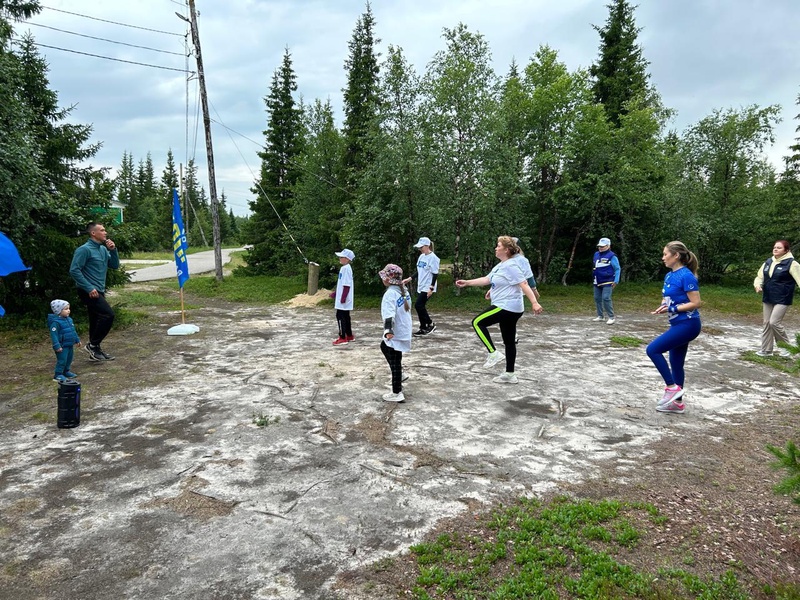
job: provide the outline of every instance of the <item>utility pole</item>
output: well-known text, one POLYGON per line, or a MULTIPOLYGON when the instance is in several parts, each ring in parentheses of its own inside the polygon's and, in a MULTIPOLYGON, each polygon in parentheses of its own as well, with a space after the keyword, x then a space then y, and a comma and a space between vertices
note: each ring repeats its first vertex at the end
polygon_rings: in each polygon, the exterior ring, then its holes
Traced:
MULTIPOLYGON (((211 132, 211 126, 205 82, 201 51, 194 0, 188 0, 190 12, 190 24, 192 39, 195 49, 202 108, 203 112, 208 168, 209 186, 215 265, 215 273, 217 281, 222 281, 223 277, 220 232, 219 209, 216 188, 214 162, 211 132)), ((186 20, 182 15, 176 13, 181 19, 186 20)))

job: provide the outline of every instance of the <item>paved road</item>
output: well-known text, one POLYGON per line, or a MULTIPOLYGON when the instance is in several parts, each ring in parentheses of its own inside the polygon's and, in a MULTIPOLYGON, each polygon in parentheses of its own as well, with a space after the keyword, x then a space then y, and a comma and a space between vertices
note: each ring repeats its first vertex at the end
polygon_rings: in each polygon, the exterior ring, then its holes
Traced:
MULTIPOLYGON (((139 261, 122 259, 121 262, 130 273, 132 282, 137 282, 177 278, 175 262, 171 260, 160 265, 139 269, 135 269, 136 262, 144 262, 151 264, 158 261, 139 261)), ((214 254, 213 250, 209 250, 192 254, 188 256, 190 276, 196 274, 211 272, 215 270, 214 254)), ((243 250, 243 248, 222 249, 222 265, 229 263, 232 253, 243 250)))

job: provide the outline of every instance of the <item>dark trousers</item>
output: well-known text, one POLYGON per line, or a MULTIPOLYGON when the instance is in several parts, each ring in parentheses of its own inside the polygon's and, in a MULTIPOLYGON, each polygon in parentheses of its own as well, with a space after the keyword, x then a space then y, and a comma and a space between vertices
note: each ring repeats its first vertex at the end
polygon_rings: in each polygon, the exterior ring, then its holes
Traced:
POLYGON ((88 293, 78 288, 78 294, 81 300, 87 307, 89 319, 89 341, 92 346, 99 346, 108 334, 111 329, 115 315, 114 311, 105 299, 104 293, 100 293, 97 298, 91 298, 88 293))
POLYGON ((338 325, 339 338, 345 338, 352 335, 351 317, 350 313, 351 311, 347 310, 337 309, 336 312, 337 325, 338 325))
POLYGON ((473 319, 472 324, 478 336, 489 352, 496 351, 487 327, 498 323, 505 348, 506 372, 513 373, 515 368, 516 350, 516 324, 523 314, 508 311, 491 305, 488 309, 473 319))
POLYGON ((390 367, 392 384, 392 392, 396 394, 402 391, 402 355, 403 353, 392 348, 383 341, 381 343, 381 350, 385 357, 390 367))
POLYGON ((426 306, 429 298, 428 294, 424 292, 419 292, 415 304, 415 308, 417 312, 420 323, 420 329, 424 329, 430 326, 433 322, 428 313, 426 306))

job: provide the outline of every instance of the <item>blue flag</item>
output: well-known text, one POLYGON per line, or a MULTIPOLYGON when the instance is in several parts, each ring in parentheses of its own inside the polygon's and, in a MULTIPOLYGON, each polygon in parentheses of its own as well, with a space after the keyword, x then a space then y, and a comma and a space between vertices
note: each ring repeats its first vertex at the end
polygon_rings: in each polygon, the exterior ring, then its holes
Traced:
POLYGON ((187 257, 188 246, 185 229, 182 218, 179 198, 177 190, 173 189, 173 248, 175 257, 179 287, 182 288, 185 283, 189 278, 189 273, 187 257))
MULTIPOLYGON (((22 271, 31 269, 25 266, 21 258, 17 249, 11 240, 4 234, 0 231, 0 277, 6 276, 12 273, 22 271)), ((5 315, 5 310, 0 305, 0 316, 5 315)))

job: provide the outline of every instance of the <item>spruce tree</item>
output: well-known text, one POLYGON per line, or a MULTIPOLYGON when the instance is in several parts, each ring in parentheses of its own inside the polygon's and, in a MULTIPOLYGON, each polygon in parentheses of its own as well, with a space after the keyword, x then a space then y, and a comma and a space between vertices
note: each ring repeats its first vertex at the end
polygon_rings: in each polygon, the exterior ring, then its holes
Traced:
POLYGON ((293 95, 297 90, 296 76, 293 69, 290 51, 286 48, 281 66, 274 72, 269 93, 265 100, 268 117, 264 150, 258 154, 262 160, 259 178, 252 190, 257 198, 249 203, 253 214, 251 221, 250 234, 254 248, 247 256, 248 267, 246 271, 255 274, 272 274, 291 271, 292 267, 287 263, 296 253, 288 245, 289 241, 284 225, 293 204, 294 188, 300 174, 297 164, 302 151, 303 135, 301 111, 296 104, 293 95))
POLYGON ((367 143, 377 115, 379 102, 378 55, 374 49, 379 40, 374 37, 375 20, 368 2, 365 12, 359 17, 349 45, 349 56, 345 63, 347 74, 347 85, 344 91, 344 122, 343 133, 345 140, 343 163, 349 191, 354 192, 359 178, 371 160, 367 143))
POLYGON ((627 104, 636 98, 646 101, 649 95, 647 66, 648 62, 644 59, 642 50, 637 41, 639 32, 634 19, 634 8, 625 0, 614 0, 612 4, 607 5, 609 9, 608 18, 604 27, 593 26, 600 34, 600 45, 598 62, 590 67, 590 73, 594 80, 594 92, 596 100, 605 106, 607 116, 616 125, 620 125, 620 117, 628 112, 627 104))

